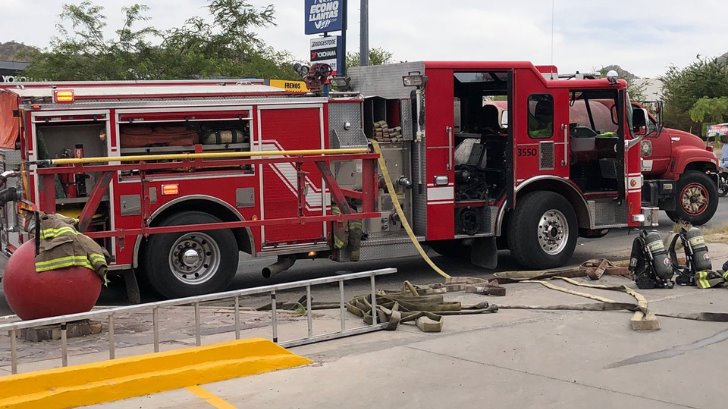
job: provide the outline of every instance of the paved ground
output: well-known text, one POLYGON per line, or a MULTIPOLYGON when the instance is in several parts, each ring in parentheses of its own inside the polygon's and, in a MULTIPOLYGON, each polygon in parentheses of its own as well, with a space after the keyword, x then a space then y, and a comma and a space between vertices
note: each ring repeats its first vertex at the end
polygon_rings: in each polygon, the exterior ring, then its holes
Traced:
MULTIPOLYGON (((386 408, 438 408, 451 405, 464 408, 500 407, 511 408, 621 408, 626 407, 649 408, 689 407, 694 408, 724 408, 719 382, 728 372, 728 361, 721 359, 728 334, 728 324, 689 321, 661 318, 661 331, 645 333, 632 332, 628 325, 630 314, 621 312, 557 312, 504 310, 494 315, 447 317, 443 334, 424 334, 410 326, 403 326, 395 332, 381 332, 295 348, 294 352, 312 358, 317 363, 307 367, 230 380, 201 386, 218 398, 208 403, 187 388, 95 406, 109 408, 202 408, 206 407, 327 408, 367 408, 374 405, 386 408), (717 387, 695 388, 697 378, 712 379, 717 387)), ((704 290, 682 288, 644 291, 656 312, 728 311, 728 293, 726 289, 704 290)), ((551 291, 534 284, 508 285, 508 296, 489 300, 503 304, 525 304, 582 303, 581 298, 551 291)), ((335 311, 315 323, 331 328, 337 323, 335 311)), ((267 335, 267 329, 257 328, 243 334, 253 336, 267 335)), ((299 320, 290 322, 289 334, 306 325, 299 320)), ((472 302, 483 299, 474 295, 460 295, 463 302, 472 302)), ((626 295, 589 291, 627 301, 626 295)), ((218 334, 206 337, 204 344, 226 337, 218 334)), ((606 283, 626 283, 622 278, 607 278, 606 283)), ((84 362, 83 358, 72 358, 71 363, 84 362)), ((180 339, 179 344, 189 344, 190 340, 180 339)))
MULTIPOLYGON (((497 407, 514 408, 625 408, 723 408, 720 384, 728 370, 728 361, 721 359, 728 337, 728 324, 660 318, 661 331, 640 333, 629 330, 630 312, 539 311, 502 309, 499 313, 490 315, 447 317, 443 333, 426 334, 407 324, 394 332, 380 332, 296 348, 292 351, 316 361, 315 365, 201 386, 211 395, 202 398, 199 391, 183 389, 94 406, 113 408, 200 408, 209 407, 326 408, 379 406, 385 408, 497 407), (711 379, 714 386, 696 387, 698 379, 711 379)), ((643 291, 655 312, 728 312, 728 289, 681 288, 643 291)), ((485 299, 500 305, 582 303, 589 300, 549 290, 536 284, 511 284, 506 297, 485 299)), ((150 352, 148 317, 135 316, 117 320, 117 357, 150 352)), ((623 257, 633 237, 619 231, 599 240, 581 240, 574 257, 576 261, 599 256, 623 257)), ((231 319, 229 305, 203 307, 202 314, 205 324, 203 344, 230 339, 231 319)), ((21 372, 60 365, 57 341, 23 346, 21 372)), ((163 350, 192 344, 189 317, 176 310, 161 313, 163 322, 177 327, 163 331, 163 350)), ((71 364, 105 359, 106 339, 100 335, 91 341, 70 340, 71 364)), ((271 336, 266 314, 246 312, 244 337, 271 336)), ((281 325, 282 340, 305 333, 305 319, 289 314, 281 325)), ((418 276, 424 283, 438 280, 433 274, 422 276, 422 262, 412 260, 397 264, 413 271, 385 285, 418 276)), ((314 328, 334 330, 339 325, 338 311, 317 312, 314 328)), ((709 244, 716 269, 728 258, 728 244, 709 244)), ((0 340, 0 373, 8 373, 7 339, 0 340)), ((483 297, 470 294, 452 294, 465 304, 483 301, 483 297)), ((631 301, 631 297, 611 292, 587 290, 620 301, 631 301)), ((606 277, 604 283, 633 285, 630 281, 617 277, 606 277)), ((329 267, 317 273, 302 273, 301 279, 330 274, 329 267)), ((357 325, 358 318, 349 316, 347 326, 357 325)), ((249 306, 262 305, 262 298, 251 300, 249 306)))
MULTIPOLYGON (((295 348, 294 352, 312 358, 316 363, 310 366, 210 384, 201 386, 215 399, 204 400, 198 392, 182 389, 95 406, 107 408, 258 408, 368 408, 374 406, 386 408, 585 408, 725 408, 720 384, 728 371, 728 361, 722 358, 728 337, 728 324, 660 318, 661 330, 652 332, 634 332, 629 327, 630 312, 539 311, 503 309, 496 314, 471 316, 447 317, 443 333, 426 334, 407 324, 394 332, 380 332, 295 348), (710 380, 705 387, 699 387, 701 380, 710 380)), ((699 290, 693 287, 679 287, 671 290, 642 290, 656 312, 728 311, 728 289, 699 290)), ((585 299, 547 289, 537 284, 511 284, 506 297, 487 299, 500 304, 535 304, 584 303, 585 299)), ((728 258, 728 245, 712 244, 711 250, 716 268, 728 258)), ((587 290, 592 293, 630 302, 630 296, 614 292, 587 290)), ((483 298, 472 294, 455 294, 464 303, 477 302, 483 298)), ((608 284, 631 284, 621 277, 607 277, 601 281, 608 284)), ((329 324, 336 324, 336 314, 332 311, 329 324)), ((299 326, 305 323, 293 320, 290 325, 299 326)))

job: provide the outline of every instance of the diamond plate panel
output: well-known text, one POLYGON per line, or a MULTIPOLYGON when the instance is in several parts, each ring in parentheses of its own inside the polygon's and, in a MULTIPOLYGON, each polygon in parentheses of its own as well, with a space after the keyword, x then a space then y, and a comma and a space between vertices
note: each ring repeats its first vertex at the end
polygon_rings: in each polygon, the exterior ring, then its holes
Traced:
POLYGON ((361 108, 360 104, 348 103, 337 103, 333 102, 329 104, 330 147, 337 148, 367 147, 367 140, 362 130, 361 108), (345 124, 350 124, 347 130, 345 124))
POLYGON ((411 102, 408 98, 407 100, 401 100, 401 115, 402 135, 405 141, 409 141, 413 140, 414 136, 413 126, 412 121, 412 107, 411 102))
POLYGON ((380 237, 370 235, 369 240, 363 241, 360 254, 361 254, 360 260, 377 260, 401 257, 406 257, 418 254, 416 249, 404 231, 399 234, 387 234, 380 237))
POLYGON ((620 225, 627 223, 627 207, 624 203, 620 204, 615 201, 610 200, 608 201, 589 201, 588 203, 593 222, 591 228, 598 228, 604 226, 620 225))
POLYGON ((18 168, 21 163, 21 155, 20 150, 8 149, 0 149, 0 158, 1 156, 5 166, 3 170, 7 170, 14 169, 18 168))
POLYGON ((407 63, 391 64, 361 67, 352 67, 347 72, 351 79, 351 85, 354 90, 359 92, 366 97, 377 96, 388 99, 409 99, 410 93, 413 87, 404 87, 402 77, 413 71, 418 71, 424 74, 424 62, 409 62, 407 63))

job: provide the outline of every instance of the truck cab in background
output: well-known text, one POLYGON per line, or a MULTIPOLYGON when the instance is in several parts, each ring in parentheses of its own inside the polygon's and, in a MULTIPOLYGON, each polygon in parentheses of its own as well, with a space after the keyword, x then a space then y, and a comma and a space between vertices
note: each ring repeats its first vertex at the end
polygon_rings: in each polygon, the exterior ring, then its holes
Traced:
POLYGON ((711 147, 698 136, 681 130, 663 127, 661 121, 662 103, 650 103, 640 104, 633 102, 633 108, 651 107, 647 120, 645 136, 641 142, 642 162, 642 172, 644 177, 643 194, 643 201, 664 210, 670 219, 676 222, 680 220, 696 225, 702 225, 708 222, 716 212, 719 200, 717 175, 719 170, 718 161, 711 147))
MULTIPOLYGON (((662 102, 650 102, 640 103, 632 100, 630 109, 636 114, 633 133, 641 138, 642 175, 644 179, 643 190, 643 201, 645 207, 655 207, 665 211, 672 221, 685 221, 695 225, 703 225, 711 219, 717 210, 719 196, 718 185, 718 161, 711 148, 700 137, 681 130, 663 127, 661 119, 662 102)), ((609 106, 603 107, 593 104, 587 108, 580 100, 570 105, 571 122, 576 125, 578 131, 588 128, 596 130, 615 130, 617 125, 609 106)), ((602 75, 595 73, 558 74, 556 66, 536 66, 545 78, 570 81, 579 80, 598 80, 602 75)), ((583 135, 577 131, 576 136, 583 135)))

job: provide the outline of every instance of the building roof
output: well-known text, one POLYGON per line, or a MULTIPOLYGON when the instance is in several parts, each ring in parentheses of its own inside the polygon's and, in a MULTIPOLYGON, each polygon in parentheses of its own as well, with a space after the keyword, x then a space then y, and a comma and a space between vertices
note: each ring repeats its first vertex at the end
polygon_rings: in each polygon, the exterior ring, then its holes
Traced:
POLYGON ((5 70, 15 70, 20 71, 24 69, 30 64, 29 62, 9 61, 4 61, 0 60, 0 69, 5 70))
POLYGON ((639 78, 632 81, 634 85, 642 88, 642 93, 645 99, 650 101, 655 100, 661 100, 663 96, 663 83, 660 79, 654 78, 639 78))

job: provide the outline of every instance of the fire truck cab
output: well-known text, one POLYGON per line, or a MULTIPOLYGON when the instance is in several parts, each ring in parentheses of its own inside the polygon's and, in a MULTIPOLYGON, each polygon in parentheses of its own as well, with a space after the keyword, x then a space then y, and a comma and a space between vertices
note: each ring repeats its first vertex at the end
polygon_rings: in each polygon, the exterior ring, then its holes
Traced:
MULTIPOLYGON (((559 81, 546 79, 539 68, 527 62, 418 62, 350 69, 351 86, 364 97, 364 130, 368 137, 378 138, 370 124, 385 120, 390 128, 402 125, 405 142, 385 142, 388 169, 406 180, 399 188, 416 235, 441 254, 469 258, 476 264, 494 268, 496 248, 507 248, 521 265, 528 268, 548 268, 564 264, 572 255, 578 236, 599 237, 610 229, 656 223, 655 208, 641 208, 640 137, 633 127, 633 116, 643 117, 645 112, 634 112, 628 101, 625 82, 617 79, 559 81), (608 112, 607 121, 597 122, 596 110, 608 112), (573 106, 583 107, 578 115, 573 106)), ((386 204, 378 209, 387 212, 386 204)))

